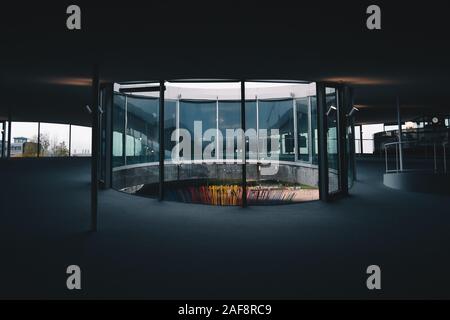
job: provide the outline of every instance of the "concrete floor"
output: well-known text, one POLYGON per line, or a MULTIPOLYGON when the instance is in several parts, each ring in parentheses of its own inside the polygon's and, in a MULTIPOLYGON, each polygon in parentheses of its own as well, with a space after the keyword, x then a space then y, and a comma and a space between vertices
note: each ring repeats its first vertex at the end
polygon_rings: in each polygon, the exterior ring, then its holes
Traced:
POLYGON ((129 195, 112 190, 101 192, 99 207, 99 232, 89 234, 89 179, 90 169, 88 159, 64 159, 44 160, 22 159, 0 162, 0 298, 152 298, 157 299, 218 298, 293 299, 302 298, 450 298, 450 197, 446 196, 403 192, 386 188, 381 184, 383 162, 358 162, 359 180, 351 191, 351 197, 332 203, 315 202, 271 207, 254 207, 246 209, 164 202, 129 195), (377 263, 382 268, 382 290, 375 292, 366 289, 366 266, 377 263), (82 291, 66 290, 66 266, 76 264, 82 268, 82 291))

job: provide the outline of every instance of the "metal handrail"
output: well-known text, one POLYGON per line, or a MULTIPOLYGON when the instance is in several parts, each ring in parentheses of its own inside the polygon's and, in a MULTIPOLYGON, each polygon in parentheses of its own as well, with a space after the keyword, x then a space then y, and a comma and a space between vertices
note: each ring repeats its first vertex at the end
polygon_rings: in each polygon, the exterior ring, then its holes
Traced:
MULTIPOLYGON (((421 171, 419 170, 405 169, 401 163, 399 169, 399 160, 400 146, 406 144, 416 144, 414 143, 420 144, 424 141, 414 140, 410 140, 408 141, 399 141, 391 142, 383 144, 385 152, 385 161, 386 173, 396 172, 415 171, 421 171), (392 146, 395 145, 396 151, 395 149, 396 156, 395 160, 396 166, 396 170, 389 170, 388 165, 388 157, 387 153, 388 147, 392 146)), ((443 161, 444 173, 448 173, 447 172, 446 145, 448 145, 448 141, 442 141, 443 153, 443 161)), ((437 173, 437 154, 436 143, 434 140, 433 145, 433 156, 434 172, 437 173)))

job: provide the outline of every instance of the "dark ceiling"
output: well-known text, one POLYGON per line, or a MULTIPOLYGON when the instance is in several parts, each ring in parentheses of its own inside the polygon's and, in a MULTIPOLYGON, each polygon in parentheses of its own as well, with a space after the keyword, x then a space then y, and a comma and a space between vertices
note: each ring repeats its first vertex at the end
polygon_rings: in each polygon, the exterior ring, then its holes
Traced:
POLYGON ((422 114, 450 114, 449 66, 450 47, 448 40, 447 11, 443 1, 427 1, 426 5, 408 1, 375 2, 382 8, 382 30, 368 31, 365 26, 367 1, 277 1, 267 5, 261 1, 186 1, 182 2, 166 1, 160 3, 129 0, 119 4, 104 1, 76 2, 82 9, 82 31, 70 31, 66 29, 66 7, 73 2, 61 1, 52 4, 43 2, 3 4, 0 16, 1 48, 0 57, 2 101, 0 105, 0 117, 6 117, 9 107, 15 120, 67 122, 89 125, 89 116, 83 107, 90 102, 90 82, 94 63, 99 62, 101 81, 147 80, 183 78, 283 79, 324 80, 348 83, 355 88, 355 104, 361 107, 356 121, 368 123, 394 121, 396 95, 400 98, 403 116, 406 121, 422 114))

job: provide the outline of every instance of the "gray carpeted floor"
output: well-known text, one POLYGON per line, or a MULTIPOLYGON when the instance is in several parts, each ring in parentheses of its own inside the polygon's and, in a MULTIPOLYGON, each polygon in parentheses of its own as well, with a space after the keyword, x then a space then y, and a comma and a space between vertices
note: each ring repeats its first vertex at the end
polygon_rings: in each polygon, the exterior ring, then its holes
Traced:
POLYGON ((125 194, 112 190, 100 192, 99 232, 89 234, 89 190, 90 168, 88 159, 0 161, 0 255, 0 298, 152 298, 156 299, 219 298, 287 298, 450 298, 450 197, 391 190, 381 185, 383 162, 358 163, 359 180, 351 191, 351 197, 332 203, 313 202, 294 205, 249 208, 217 207, 157 201, 125 194), (373 292, 366 289, 366 267, 371 264, 379 264, 382 270, 382 291, 373 292), (66 290, 66 266, 76 264, 82 268, 82 291, 66 290))

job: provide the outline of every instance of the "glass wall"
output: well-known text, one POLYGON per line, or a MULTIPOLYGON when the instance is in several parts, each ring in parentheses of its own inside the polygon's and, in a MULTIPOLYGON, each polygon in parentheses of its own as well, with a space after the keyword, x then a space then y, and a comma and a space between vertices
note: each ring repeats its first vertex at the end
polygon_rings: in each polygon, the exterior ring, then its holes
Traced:
POLYGON ((131 96, 127 98, 126 110, 126 141, 125 146, 126 160, 126 164, 129 165, 141 163, 158 162, 159 160, 159 143, 158 139, 159 133, 159 99, 154 98, 132 97, 131 96))
POLYGON ((240 101, 218 101, 218 128, 223 138, 222 149, 221 153, 217 155, 219 159, 237 159, 238 153, 237 147, 238 139, 236 135, 231 136, 227 137, 227 130, 234 130, 241 127, 241 118, 240 113, 241 105, 240 101), (234 147, 230 149, 230 154, 227 154, 227 145, 234 147))
POLYGON ((176 140, 171 140, 172 134, 177 128, 177 115, 178 101, 170 100, 165 99, 164 105, 165 103, 164 118, 164 139, 165 155, 165 159, 170 161, 172 158, 172 151, 176 145, 176 140))
POLYGON ((318 185, 317 146, 317 124, 316 89, 315 84, 304 83, 298 84, 294 83, 268 82, 263 83, 249 82, 246 86, 246 97, 256 97, 254 105, 246 103, 246 129, 254 129, 258 137, 258 149, 256 162, 250 151, 247 167, 247 201, 249 205, 281 204, 310 201, 319 199, 318 185))
POLYGON ((70 126, 65 124, 47 123, 40 123, 40 142, 39 155, 42 157, 65 157, 69 156, 70 141, 70 126))
POLYGON ((339 177, 340 173, 339 170, 338 133, 338 111, 338 99, 337 90, 334 88, 328 88, 328 86, 325 90, 326 98, 326 103, 327 131, 327 153, 328 165, 329 193, 335 193, 339 191, 339 177))
POLYGON ((282 161, 295 161, 294 142, 294 128, 293 99, 284 99, 280 100, 262 100, 258 101, 258 128, 260 141, 260 145, 267 145, 267 153, 260 153, 260 159, 267 159, 267 157, 277 157, 282 161), (277 139, 281 146, 275 150, 271 150, 271 139, 277 139), (267 130, 267 134, 266 137, 261 137, 261 130, 267 130), (274 129, 278 130, 278 133, 274 133, 274 129), (264 138, 267 141, 263 141, 264 138))
MULTIPOLYGON (((255 148, 251 148, 249 142, 249 138, 246 138, 246 159, 253 159, 254 161, 258 160, 260 156, 261 142, 263 138, 259 139, 258 130, 258 109, 259 104, 257 100, 252 101, 247 100, 245 103, 245 114, 246 130, 249 136, 251 134, 253 138, 258 142, 255 148)), ((264 138, 265 142, 267 140, 264 138)))
MULTIPOLYGON (((179 117, 179 127, 187 130, 191 137, 191 153, 190 157, 184 154, 180 155, 183 160, 203 160, 203 151, 208 144, 216 142, 214 136, 210 142, 203 137, 207 129, 216 129, 217 127, 216 121, 217 115, 217 101, 206 101, 180 100, 179 117)), ((215 157, 215 149, 213 152, 212 156, 215 157)))
POLYGON ((127 98, 123 95, 115 93, 113 97, 112 125, 113 136, 112 139, 113 140, 112 147, 112 166, 116 167, 125 165, 125 147, 124 149, 125 141, 126 113, 125 108, 126 100, 127 98))
MULTIPOLYGON (((350 189, 353 185, 353 183, 355 178, 354 176, 354 172, 355 168, 354 167, 355 163, 354 154, 355 143, 354 128, 354 118, 352 117, 346 117, 347 122, 346 131, 346 146, 347 160, 348 182, 348 186, 350 189)), ((350 110, 352 106, 350 104, 350 110)), ((347 113, 348 114, 349 110, 347 113)))
POLYGON ((157 184, 159 180, 159 98, 138 95, 114 93, 113 98, 112 123, 112 186, 120 190, 135 193, 144 193, 149 196, 156 197, 160 193, 157 184))
MULTIPOLYGON (((301 202, 319 199, 318 136, 318 110, 315 83, 245 82, 246 150, 246 173, 247 194, 242 196, 242 137, 238 137, 241 127, 241 116, 240 83, 166 82, 164 109, 164 199, 187 202, 226 205, 239 205, 246 196, 248 204, 269 204, 301 202)), ((115 92, 113 102, 112 125, 113 187, 128 192, 146 196, 158 195, 159 188, 159 95, 150 91, 137 95, 115 92)), ((337 89, 329 87, 326 91, 327 144, 329 171, 329 192, 334 193, 339 191, 339 105, 337 89)), ((354 134, 350 125, 345 134, 348 141, 353 141, 354 134)), ((351 154, 353 148, 347 147, 347 156, 351 154)))
POLYGON ((172 165, 166 164, 165 169, 171 173, 166 175, 165 188, 166 199, 187 202, 221 205, 239 205, 242 200, 242 189, 240 184, 242 176, 242 166, 239 162, 240 152, 236 130, 241 128, 240 108, 240 82, 230 82, 224 83, 217 82, 213 83, 180 83, 168 84, 168 95, 172 89, 178 97, 178 128, 182 131, 178 148, 180 158, 173 161, 172 165), (190 138, 190 143, 184 141, 190 138))
POLYGON ((296 106, 297 116, 298 152, 298 160, 305 161, 309 161, 311 153, 312 141, 309 135, 309 128, 311 127, 310 110, 310 97, 303 98, 295 100, 296 106))
POLYGON ((317 104, 317 100, 316 96, 311 96, 310 99, 311 109, 310 114, 311 112, 311 129, 310 133, 311 137, 311 141, 313 141, 312 146, 312 163, 316 165, 318 165, 318 149, 319 151, 318 144, 318 121, 317 104))

